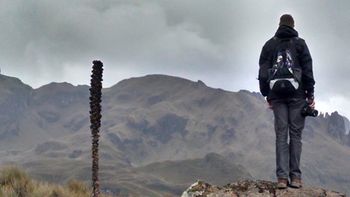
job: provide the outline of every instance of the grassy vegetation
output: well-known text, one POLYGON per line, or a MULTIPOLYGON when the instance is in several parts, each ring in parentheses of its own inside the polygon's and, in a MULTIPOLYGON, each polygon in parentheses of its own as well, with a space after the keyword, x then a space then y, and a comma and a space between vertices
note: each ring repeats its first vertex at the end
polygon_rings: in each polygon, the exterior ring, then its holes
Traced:
MULTIPOLYGON (((65 185, 58 185, 42 182, 37 181, 32 179, 22 170, 16 167, 11 166, 7 167, 3 167, 0 171, 0 196, 13 197, 87 197, 91 195, 91 190, 85 183, 75 180, 71 180, 65 185)), ((100 195, 103 197, 108 197, 105 195, 100 195)))

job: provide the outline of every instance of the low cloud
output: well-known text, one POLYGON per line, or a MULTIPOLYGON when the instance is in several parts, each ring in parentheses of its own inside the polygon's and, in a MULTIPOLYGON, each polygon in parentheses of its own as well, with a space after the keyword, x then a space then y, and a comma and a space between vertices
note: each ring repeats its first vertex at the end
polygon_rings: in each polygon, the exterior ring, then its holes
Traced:
POLYGON ((316 81, 316 95, 320 102, 320 107, 325 109, 327 103, 334 108, 338 107, 328 99, 335 97, 350 98, 350 92, 347 86, 350 71, 348 49, 350 29, 349 1, 340 1, 336 3, 327 0, 311 1, 277 1, 241 0, 237 1, 227 0, 218 1, 210 0, 151 0, 147 1, 127 0, 67 0, 57 1, 35 0, 0 0, 0 24, 2 28, 0 32, 1 45, 0 52, 0 66, 4 74, 16 76, 32 86, 37 87, 53 81, 65 81, 75 84, 88 84, 92 59, 101 59, 105 64, 105 76, 104 85, 108 87, 125 78, 156 73, 180 76, 194 80, 200 79, 210 86, 235 91, 242 89, 258 91, 257 76, 258 60, 261 48, 267 39, 271 38, 277 28, 279 16, 284 13, 292 13, 296 22, 296 28, 309 46, 314 62, 314 73, 316 81))

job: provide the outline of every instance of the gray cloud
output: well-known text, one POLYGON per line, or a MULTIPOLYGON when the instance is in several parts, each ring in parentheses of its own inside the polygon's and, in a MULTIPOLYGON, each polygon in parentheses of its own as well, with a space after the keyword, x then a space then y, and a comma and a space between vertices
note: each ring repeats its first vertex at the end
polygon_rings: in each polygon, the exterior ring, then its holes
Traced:
POLYGON ((147 1, 129 0, 67 0, 57 1, 35 0, 0 0, 0 37, 1 41, 0 56, 1 60, 0 64, 3 73, 19 77, 25 82, 35 87, 54 81, 66 81, 76 84, 88 84, 91 60, 97 58, 105 62, 105 86, 110 86, 125 78, 154 73, 177 75, 195 80, 200 79, 209 85, 235 91, 241 89, 258 91, 257 76, 257 63, 262 45, 272 36, 277 28, 279 15, 287 12, 292 14, 296 21, 296 28, 308 44, 313 57, 316 82, 316 95, 326 104, 331 96, 350 98, 350 92, 347 86, 350 71, 348 49, 350 30, 349 2, 345 0, 334 1, 322 0, 307 1, 299 0, 294 1, 226 0, 217 1, 213 0, 151 0, 147 1))

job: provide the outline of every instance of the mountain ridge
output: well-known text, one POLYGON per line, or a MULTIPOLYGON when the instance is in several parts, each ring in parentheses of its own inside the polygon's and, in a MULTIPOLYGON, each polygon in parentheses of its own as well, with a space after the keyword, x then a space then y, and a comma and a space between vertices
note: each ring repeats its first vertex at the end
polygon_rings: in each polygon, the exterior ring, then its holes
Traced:
MULTIPOLYGON (((159 162, 189 160, 196 158, 204 158, 209 153, 213 152, 221 155, 237 166, 242 165, 255 179, 274 179, 274 147, 273 118, 272 112, 266 106, 264 98, 258 93, 244 90, 233 92, 207 87, 203 82, 162 75, 151 75, 123 80, 112 87, 103 89, 103 112, 101 134, 101 162, 102 184, 109 185, 109 189, 119 187, 113 183, 122 181, 124 176, 131 183, 138 183, 155 191, 154 185, 167 188, 167 192, 181 190, 177 186, 164 183, 161 172, 155 177, 136 170, 137 168, 159 162), (154 182, 148 186, 132 177, 137 177, 141 180, 154 182)), ((19 115, 8 116, 3 109, 9 110, 7 101, 18 107, 16 99, 7 100, 0 109, 0 121, 3 126, 0 135, 5 132, 13 138, 1 138, 0 163, 19 163, 36 177, 56 181, 64 181, 68 177, 88 179, 90 167, 90 137, 88 105, 88 86, 76 86, 66 83, 52 83, 37 89, 28 89, 24 102, 19 115), (70 168, 69 173, 65 172, 65 168, 70 168), (50 169, 55 169, 53 173, 50 169)), ((309 183, 347 192, 347 185, 350 181, 350 170, 347 166, 350 161, 350 151, 349 144, 346 140, 346 124, 340 123, 343 118, 338 112, 308 119, 303 136, 304 147, 302 167, 305 179, 309 183)), ((131 192, 125 185, 114 192, 131 192)))

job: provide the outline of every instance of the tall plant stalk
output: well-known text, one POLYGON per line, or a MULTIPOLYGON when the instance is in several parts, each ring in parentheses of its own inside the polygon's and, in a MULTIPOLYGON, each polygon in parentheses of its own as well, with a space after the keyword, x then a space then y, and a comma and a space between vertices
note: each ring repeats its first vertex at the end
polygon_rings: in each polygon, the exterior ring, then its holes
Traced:
POLYGON ((99 156, 98 152, 99 140, 99 129, 101 125, 101 107, 102 85, 102 80, 103 66, 103 62, 95 60, 93 63, 91 79, 90 96, 90 120, 91 126, 90 126, 92 138, 92 188, 93 186, 92 195, 94 197, 98 197, 100 193, 98 173, 99 167, 99 156))

